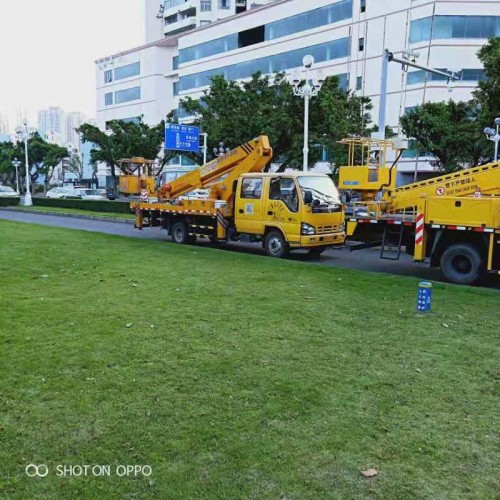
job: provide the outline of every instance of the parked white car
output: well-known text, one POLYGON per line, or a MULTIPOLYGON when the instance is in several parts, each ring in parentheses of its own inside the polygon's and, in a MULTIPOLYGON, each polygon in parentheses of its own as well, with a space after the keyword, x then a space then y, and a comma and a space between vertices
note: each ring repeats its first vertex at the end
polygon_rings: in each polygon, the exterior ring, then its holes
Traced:
POLYGON ((79 188, 75 190, 79 193, 79 194, 83 201, 84 200, 102 200, 107 201, 107 197, 101 194, 95 189, 83 189, 79 188))
POLYGON ((0 185, 0 197, 18 197, 20 196, 19 193, 12 188, 7 186, 0 185))
POLYGON ((47 198, 65 199, 66 198, 79 198, 81 197, 79 192, 73 188, 67 187, 56 187, 49 190, 46 195, 47 198))

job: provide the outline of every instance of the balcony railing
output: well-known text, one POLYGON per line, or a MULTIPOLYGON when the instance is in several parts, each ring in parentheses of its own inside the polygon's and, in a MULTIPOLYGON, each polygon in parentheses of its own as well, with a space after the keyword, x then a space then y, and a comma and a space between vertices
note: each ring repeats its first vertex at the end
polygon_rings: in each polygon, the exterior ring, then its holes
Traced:
POLYGON ((164 35, 173 35, 181 32, 196 26, 196 17, 187 17, 175 22, 171 23, 164 26, 164 35))

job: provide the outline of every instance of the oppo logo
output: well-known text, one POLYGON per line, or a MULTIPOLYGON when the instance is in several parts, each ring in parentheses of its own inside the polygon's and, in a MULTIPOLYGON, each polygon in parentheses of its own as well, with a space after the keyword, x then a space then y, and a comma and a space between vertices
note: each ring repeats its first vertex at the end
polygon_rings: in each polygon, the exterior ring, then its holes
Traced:
POLYGON ((27 465, 25 470, 26 474, 30 477, 44 477, 48 475, 48 469, 47 465, 43 464, 38 465, 32 464, 28 464, 30 465, 27 465))

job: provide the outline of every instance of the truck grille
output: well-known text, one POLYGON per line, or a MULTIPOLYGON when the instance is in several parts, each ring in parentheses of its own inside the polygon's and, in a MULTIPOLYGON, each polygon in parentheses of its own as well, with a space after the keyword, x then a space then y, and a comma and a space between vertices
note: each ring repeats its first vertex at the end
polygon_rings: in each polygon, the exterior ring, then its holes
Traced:
POLYGON ((329 225, 327 226, 318 226, 317 229, 317 233, 320 234, 332 233, 336 231, 337 230, 337 226, 329 225))

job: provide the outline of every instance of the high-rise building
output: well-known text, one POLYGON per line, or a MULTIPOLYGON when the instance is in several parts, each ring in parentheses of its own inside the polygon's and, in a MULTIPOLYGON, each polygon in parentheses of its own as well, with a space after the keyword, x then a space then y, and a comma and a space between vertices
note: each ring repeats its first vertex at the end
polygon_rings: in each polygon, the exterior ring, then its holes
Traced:
POLYGON ((70 145, 76 150, 80 151, 81 147, 81 142, 80 135, 75 131, 86 121, 84 115, 80 112, 71 112, 66 114, 65 127, 65 141, 66 145, 70 145))
MULTIPOLYGON (((199 98, 207 88, 212 76, 220 74, 231 80, 245 80, 258 71, 267 74, 283 71, 291 73, 301 69, 303 56, 310 54, 315 58, 314 70, 321 70, 324 76, 337 75, 344 87, 370 98, 373 104, 372 119, 376 123, 379 110, 382 55, 387 48, 400 58, 404 52, 411 51, 421 64, 433 68, 459 72, 459 78, 451 92, 445 78, 414 69, 404 70, 397 64, 389 63, 387 111, 387 123, 397 132, 400 117, 410 108, 428 101, 468 100, 484 75, 477 53, 489 37, 500 36, 500 2, 496 0, 383 0, 278 0, 254 9, 246 2, 231 1, 171 0, 163 3, 163 39, 127 52, 127 62, 141 58, 140 69, 133 78, 110 81, 99 64, 97 73, 98 125, 104 128, 107 120, 142 115, 146 123, 158 123, 159 118, 178 108, 179 100, 186 97, 199 98), (218 17, 224 6, 229 6, 229 15, 218 17), (237 14, 236 8, 244 3, 246 8, 237 14)), ((399 163, 401 181, 411 177, 415 170, 431 170, 432 166, 424 159, 420 162, 416 152, 409 150, 399 163)), ((181 121, 192 120, 180 111, 178 115, 181 121)))
POLYGON ((83 113, 79 112, 66 112, 58 107, 51 107, 46 110, 40 110, 38 113, 38 131, 42 137, 49 142, 57 144, 66 147, 71 145, 74 150, 79 151, 81 148, 81 141, 79 135, 76 130, 79 126, 88 121, 83 113))
POLYGON ((5 135, 10 133, 9 128, 9 124, 8 119, 4 116, 0 114, 0 134, 1 134, 5 135))
POLYGON ((60 107, 49 107, 49 109, 38 111, 38 128, 40 135, 46 140, 61 145, 63 145, 65 137, 65 113, 60 107))
POLYGON ((156 41, 162 37, 175 35, 210 23, 228 17, 271 3, 275 0, 154 0, 146 0, 146 43, 156 41))

